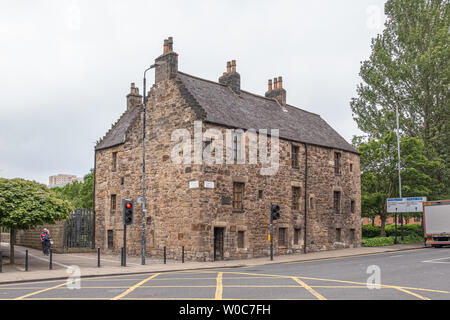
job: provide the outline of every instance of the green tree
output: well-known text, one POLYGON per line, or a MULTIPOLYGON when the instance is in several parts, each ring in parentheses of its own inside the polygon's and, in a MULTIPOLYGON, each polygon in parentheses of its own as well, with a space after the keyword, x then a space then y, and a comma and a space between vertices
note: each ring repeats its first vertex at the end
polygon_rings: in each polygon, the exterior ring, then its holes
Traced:
POLYGON ((403 135, 422 139, 425 145, 425 153, 429 159, 437 160, 442 164, 432 173, 438 180, 447 185, 445 195, 450 197, 450 92, 449 88, 450 78, 450 48, 449 44, 450 16, 449 0, 387 0, 385 7, 386 20, 384 32, 372 40, 372 52, 368 60, 361 62, 360 75, 363 81, 357 88, 357 97, 352 99, 350 103, 354 118, 361 130, 366 133, 368 138, 379 139, 396 127, 395 110, 398 106, 401 131, 403 135))
MULTIPOLYGON (((362 216, 373 218, 379 214, 381 221, 381 236, 385 236, 385 221, 388 216, 386 205, 387 198, 395 197, 399 195, 398 183, 398 173, 397 138, 395 133, 391 132, 377 140, 373 139, 365 142, 360 139, 353 140, 361 154, 362 216)), ((445 186, 428 173, 435 171, 440 164, 439 162, 429 160, 426 155, 424 142, 420 139, 404 137, 401 140, 401 163, 400 161, 402 184, 402 195, 407 197, 420 195, 430 197, 439 194, 443 191, 445 186)))
POLYGON ((75 208, 93 209, 93 199, 94 177, 94 172, 92 168, 89 173, 85 175, 83 183, 77 182, 72 183, 67 185, 63 187, 52 188, 53 191, 57 193, 59 197, 66 200, 71 202, 75 208))
POLYGON ((16 230, 25 229, 38 225, 49 223, 54 223, 59 220, 67 219, 71 211, 73 211, 73 206, 67 201, 61 199, 44 185, 36 182, 22 179, 8 179, 0 178, 0 225, 6 227, 10 230, 10 263, 14 263, 14 235, 16 230))

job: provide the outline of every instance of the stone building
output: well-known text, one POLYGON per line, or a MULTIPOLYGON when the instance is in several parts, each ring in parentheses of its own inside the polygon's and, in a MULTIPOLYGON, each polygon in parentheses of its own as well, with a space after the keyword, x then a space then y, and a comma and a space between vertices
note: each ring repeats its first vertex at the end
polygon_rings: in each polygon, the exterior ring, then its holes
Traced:
POLYGON ((127 109, 95 147, 95 179, 96 245, 107 251, 121 252, 123 233, 121 209, 122 198, 135 199, 135 223, 127 228, 127 250, 130 255, 139 255, 141 251, 142 228, 144 222, 147 255, 161 255, 166 245, 168 257, 180 259, 182 246, 187 259, 203 261, 257 257, 269 255, 269 206, 271 202, 281 206, 281 218, 274 222, 273 235, 275 254, 316 251, 359 246, 361 241, 360 165, 358 152, 318 115, 287 104, 281 76, 270 81, 264 96, 242 90, 235 60, 228 62, 226 70, 217 82, 203 79, 178 71, 178 55, 173 49, 173 40, 165 40, 163 54, 156 58, 155 82, 147 95, 145 127, 145 171, 146 215, 142 220, 142 205, 136 201, 142 196, 142 154, 143 118, 142 97, 133 83, 127 98, 127 109), (205 155, 219 158, 223 156, 228 161, 205 161, 205 155), (265 146, 273 162, 260 161, 266 153, 265 146), (181 139, 193 138, 194 142, 182 144, 181 139), (250 144, 256 136, 257 150, 250 144), (276 171, 264 170, 274 166, 276 171), (217 147, 221 137, 224 142, 217 147))

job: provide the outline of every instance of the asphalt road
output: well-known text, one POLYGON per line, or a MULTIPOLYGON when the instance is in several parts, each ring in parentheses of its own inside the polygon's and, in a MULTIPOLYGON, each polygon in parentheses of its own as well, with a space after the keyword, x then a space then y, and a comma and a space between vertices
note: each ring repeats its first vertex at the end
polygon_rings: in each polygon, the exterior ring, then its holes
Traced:
POLYGON ((71 284, 61 280, 34 282, 0 285, 0 299, 35 299, 39 300, 62 299, 117 299, 260 299, 324 300, 328 299, 351 300, 360 299, 409 300, 450 299, 450 248, 422 249, 345 258, 264 265, 253 267, 187 271, 84 278, 71 284), (367 282, 375 287, 369 288, 367 282))

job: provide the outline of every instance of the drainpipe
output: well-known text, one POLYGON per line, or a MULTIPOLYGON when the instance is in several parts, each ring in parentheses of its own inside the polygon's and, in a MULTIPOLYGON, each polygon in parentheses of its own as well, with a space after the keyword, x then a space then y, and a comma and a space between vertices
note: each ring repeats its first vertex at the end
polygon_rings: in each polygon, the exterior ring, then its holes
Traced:
POLYGON ((305 193, 304 198, 305 196, 304 207, 304 213, 305 211, 304 218, 304 252, 306 255, 307 251, 307 210, 308 206, 307 191, 308 168, 308 146, 305 142, 305 188, 304 186, 305 193))
POLYGON ((93 185, 93 235, 92 244, 92 248, 95 248, 95 222, 96 218, 95 209, 95 194, 96 176, 96 151, 94 146, 94 160, 93 185))

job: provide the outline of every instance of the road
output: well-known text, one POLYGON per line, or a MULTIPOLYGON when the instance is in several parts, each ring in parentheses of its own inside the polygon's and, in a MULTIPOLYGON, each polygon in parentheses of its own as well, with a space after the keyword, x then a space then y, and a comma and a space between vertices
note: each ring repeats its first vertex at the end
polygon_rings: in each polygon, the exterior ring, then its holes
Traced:
POLYGON ((141 274, 84 278, 70 285, 66 280, 43 281, 0 285, 0 299, 39 300, 62 299, 112 299, 116 300, 165 299, 266 299, 321 300, 334 299, 345 300, 349 299, 420 300, 450 299, 450 248, 424 248, 420 249, 371 255, 298 262, 263 265, 255 267, 249 267, 141 274), (367 282, 377 285, 369 279, 378 279, 382 282, 379 288, 368 288, 367 282))

